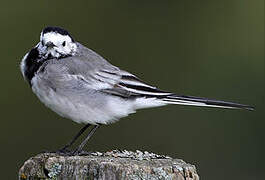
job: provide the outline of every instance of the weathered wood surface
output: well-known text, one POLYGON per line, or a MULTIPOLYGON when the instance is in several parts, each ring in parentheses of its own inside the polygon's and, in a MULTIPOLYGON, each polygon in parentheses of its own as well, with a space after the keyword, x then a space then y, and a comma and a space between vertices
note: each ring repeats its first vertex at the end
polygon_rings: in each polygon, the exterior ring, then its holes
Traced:
POLYGON ((143 180, 147 179, 154 180, 200 180, 195 167, 195 166, 187 163, 179 159, 173 159, 167 156, 157 155, 153 153, 137 151, 136 152, 116 150, 104 153, 96 152, 86 156, 63 156, 52 153, 43 153, 29 159, 24 164, 19 171, 19 180, 30 179, 60 179, 66 180, 70 179, 109 180, 143 180))

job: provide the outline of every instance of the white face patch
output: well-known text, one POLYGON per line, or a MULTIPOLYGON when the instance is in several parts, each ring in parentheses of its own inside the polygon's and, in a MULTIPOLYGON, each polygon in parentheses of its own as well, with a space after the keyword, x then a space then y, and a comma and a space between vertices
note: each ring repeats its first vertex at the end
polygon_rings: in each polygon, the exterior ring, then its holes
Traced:
POLYGON ((42 33, 41 33, 39 46, 39 50, 41 54, 47 57, 49 55, 51 55, 53 57, 60 58, 58 57, 69 55, 74 55, 76 51, 77 45, 74 43, 69 35, 63 35, 59 33, 55 32, 48 32, 44 34, 42 33), (47 44, 52 44, 51 43, 55 46, 50 46, 47 44))

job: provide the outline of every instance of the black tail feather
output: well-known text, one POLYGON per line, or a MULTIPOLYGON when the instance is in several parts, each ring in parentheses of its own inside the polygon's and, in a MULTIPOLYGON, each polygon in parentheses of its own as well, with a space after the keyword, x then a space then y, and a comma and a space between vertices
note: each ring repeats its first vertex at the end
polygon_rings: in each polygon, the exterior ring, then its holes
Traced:
POLYGON ((204 106, 215 107, 230 108, 243 109, 250 110, 254 110, 254 107, 252 106, 241 104, 230 102, 205 98, 200 97, 188 96, 170 95, 169 96, 163 97, 162 100, 169 103, 170 104, 181 104, 185 105, 204 106))

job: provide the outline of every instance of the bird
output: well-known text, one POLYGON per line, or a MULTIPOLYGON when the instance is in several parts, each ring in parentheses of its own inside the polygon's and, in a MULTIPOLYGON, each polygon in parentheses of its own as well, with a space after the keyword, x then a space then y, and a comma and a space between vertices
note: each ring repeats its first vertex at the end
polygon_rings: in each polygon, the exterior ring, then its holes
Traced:
POLYGON ((171 104, 227 108, 253 110, 252 106, 241 104, 199 97, 180 95, 167 91, 162 90, 154 86, 147 84, 135 75, 119 68, 113 65, 100 55, 75 40, 68 31, 60 27, 52 26, 48 26, 43 29, 40 34, 40 41, 24 55, 20 64, 20 69, 25 80, 38 98, 43 103, 49 108, 61 116, 85 125, 65 146, 55 152, 76 155, 81 154, 86 143, 100 126, 110 124, 116 122, 120 119, 136 112, 137 109, 156 107, 171 104), (73 150, 68 150, 75 142, 91 125, 92 127, 88 134, 78 147, 73 150))

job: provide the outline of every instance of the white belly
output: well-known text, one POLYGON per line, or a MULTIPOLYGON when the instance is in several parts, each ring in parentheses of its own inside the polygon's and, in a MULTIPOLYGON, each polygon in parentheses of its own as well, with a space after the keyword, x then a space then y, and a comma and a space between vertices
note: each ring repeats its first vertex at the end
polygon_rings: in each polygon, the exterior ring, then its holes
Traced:
POLYGON ((42 102, 48 107, 63 117, 68 118, 78 123, 95 124, 108 124, 116 121, 120 118, 124 117, 131 113, 135 113, 135 106, 133 102, 128 100, 127 101, 117 97, 107 96, 102 97, 98 98, 93 95, 87 95, 86 98, 90 96, 91 98, 91 102, 79 100, 76 100, 72 97, 66 96, 62 94, 58 93, 54 90, 44 85, 38 77, 34 77, 32 80, 32 90, 37 96, 40 100, 42 102))

